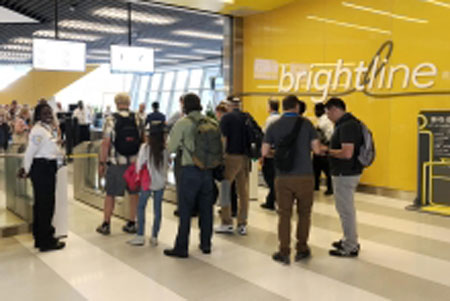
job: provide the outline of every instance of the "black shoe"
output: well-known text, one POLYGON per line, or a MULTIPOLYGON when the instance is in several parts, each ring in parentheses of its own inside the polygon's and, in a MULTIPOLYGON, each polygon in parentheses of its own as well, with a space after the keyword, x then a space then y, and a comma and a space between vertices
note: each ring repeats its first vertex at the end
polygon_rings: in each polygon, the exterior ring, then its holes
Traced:
POLYGON ((177 208, 176 211, 175 209, 173 213, 175 216, 179 216, 179 213, 177 208))
POLYGON ((97 232, 103 235, 110 235, 110 224, 105 222, 103 224, 98 227, 97 226, 96 232, 97 232))
POLYGON ((359 249, 354 250, 349 252, 342 249, 332 249, 334 250, 329 250, 329 254, 330 256, 343 257, 357 257, 359 253, 359 249))
POLYGON ((295 261, 297 262, 304 259, 309 258, 311 255, 311 251, 308 249, 307 251, 299 252, 296 253, 295 257, 295 261))
POLYGON ((272 259, 275 261, 282 263, 286 265, 289 265, 290 263, 290 257, 286 255, 283 255, 279 252, 277 252, 272 255, 272 259))
POLYGON ((48 246, 42 247, 39 248, 40 252, 45 252, 50 251, 63 249, 65 246, 66 245, 65 242, 56 241, 55 243, 48 246))
POLYGON ((127 222, 127 224, 122 227, 122 230, 126 233, 133 234, 137 233, 137 229, 136 224, 135 222, 129 222, 131 221, 127 222))
MULTIPOLYGON (((332 247, 339 250, 343 250, 343 241, 341 240, 337 241, 336 241, 332 243, 332 247)), ((358 244, 357 249, 356 251, 359 252, 360 248, 360 244, 358 244)))
POLYGON ((211 252, 211 248, 209 247, 203 247, 200 245, 199 244, 199 249, 201 250, 203 254, 210 254, 211 252))
POLYGON ((191 217, 198 217, 198 212, 196 211, 191 213, 191 217))
POLYGON ((237 217, 237 212, 232 212, 231 215, 233 217, 237 217))
POLYGON ((333 190, 326 190, 324 194, 324 195, 328 196, 333 195, 333 190))
POLYGON ((268 203, 262 203, 260 206, 261 208, 274 211, 275 209, 275 207, 267 204, 268 203))
POLYGON ((182 252, 175 249, 165 249, 164 251, 164 255, 171 257, 186 258, 188 257, 188 253, 186 252, 182 252))
POLYGON ((315 187, 314 189, 315 191, 319 191, 320 190, 319 187, 315 187))

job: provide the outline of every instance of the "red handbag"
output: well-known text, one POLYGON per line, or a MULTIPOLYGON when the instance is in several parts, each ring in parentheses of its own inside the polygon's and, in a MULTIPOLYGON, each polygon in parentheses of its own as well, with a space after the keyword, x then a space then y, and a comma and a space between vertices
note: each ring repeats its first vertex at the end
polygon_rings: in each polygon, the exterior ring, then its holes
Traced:
POLYGON ((138 174, 136 172, 136 168, 135 164, 131 164, 126 170, 124 174, 123 173, 123 178, 124 178, 127 184, 128 189, 131 191, 135 191, 139 188, 140 184, 140 182, 138 174))
POLYGON ((151 184, 151 178, 150 173, 147 167, 147 164, 144 164, 139 173, 139 175, 141 191, 146 191, 150 190, 151 184))

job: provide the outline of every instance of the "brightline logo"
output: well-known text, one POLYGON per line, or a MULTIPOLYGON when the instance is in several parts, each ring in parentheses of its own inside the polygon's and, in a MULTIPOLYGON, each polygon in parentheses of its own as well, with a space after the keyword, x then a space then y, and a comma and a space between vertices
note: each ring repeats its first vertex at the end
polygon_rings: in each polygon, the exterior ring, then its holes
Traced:
POLYGON ((304 70, 297 72, 291 71, 290 64, 282 64, 278 87, 278 91, 282 93, 294 92, 299 92, 301 87, 301 83, 306 82, 305 91, 310 92, 312 88, 323 93, 320 101, 325 100, 331 91, 337 91, 340 86, 347 90, 354 88, 356 91, 371 90, 375 87, 379 89, 392 89, 396 74, 402 70, 404 75, 403 79, 402 88, 405 89, 409 87, 411 81, 414 86, 419 89, 427 89, 433 87, 438 70, 434 63, 425 62, 418 65, 411 71, 407 65, 403 64, 387 67, 388 61, 388 57, 381 60, 378 54, 372 62, 373 66, 367 66, 363 60, 352 70, 345 66, 344 60, 338 59, 334 69, 326 68, 318 69, 315 64, 311 64, 309 70, 304 70), (344 79, 346 84, 341 84, 344 79))

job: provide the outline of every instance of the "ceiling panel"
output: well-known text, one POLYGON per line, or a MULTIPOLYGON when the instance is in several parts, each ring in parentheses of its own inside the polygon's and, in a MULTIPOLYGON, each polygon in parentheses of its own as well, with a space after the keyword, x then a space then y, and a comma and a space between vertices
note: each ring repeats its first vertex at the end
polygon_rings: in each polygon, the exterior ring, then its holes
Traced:
MULTIPOLYGON (((200 61, 220 57, 221 50, 223 43, 221 36, 223 32, 224 16, 189 10, 178 7, 167 6, 163 4, 135 3, 132 7, 132 46, 146 46, 156 48, 155 59, 155 67, 181 63, 188 61, 200 61)), ((87 63, 109 62, 109 45, 114 44, 128 44, 128 36, 127 5, 124 1, 114 0, 58 0, 59 38, 86 42, 88 51, 87 63)), ((32 37, 54 38, 55 34, 54 28, 55 12, 54 0, 0 0, 0 6, 10 9, 41 21, 37 24, 0 24, 0 64, 23 63, 31 63, 31 41, 32 37)))

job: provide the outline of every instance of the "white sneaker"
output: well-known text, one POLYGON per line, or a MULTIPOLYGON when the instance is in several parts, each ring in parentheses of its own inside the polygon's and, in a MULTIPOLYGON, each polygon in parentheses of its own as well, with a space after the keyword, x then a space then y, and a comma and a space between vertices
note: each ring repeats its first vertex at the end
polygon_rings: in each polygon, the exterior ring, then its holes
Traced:
POLYGON ((223 225, 218 226, 215 228, 215 232, 219 234, 232 234, 233 232, 233 225, 225 225, 221 224, 223 225))
POLYGON ((150 240, 150 244, 152 247, 156 247, 158 245, 158 241, 156 237, 151 237, 150 240))
POLYGON ((145 240, 144 236, 138 235, 137 234, 134 238, 126 242, 129 244, 135 246, 143 246, 145 244, 145 240))
POLYGON ((237 228, 237 232, 238 234, 243 236, 247 235, 247 227, 244 225, 239 226, 237 228))

